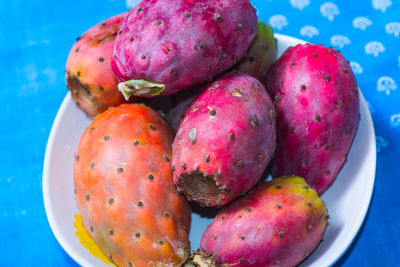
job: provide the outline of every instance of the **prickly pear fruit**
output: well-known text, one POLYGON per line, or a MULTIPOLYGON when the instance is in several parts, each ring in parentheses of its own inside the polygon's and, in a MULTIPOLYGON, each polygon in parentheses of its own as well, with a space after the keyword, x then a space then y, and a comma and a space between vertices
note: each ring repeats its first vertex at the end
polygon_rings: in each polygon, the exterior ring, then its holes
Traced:
POLYGON ((277 142, 276 155, 272 170, 273 177, 288 175, 297 175, 305 178, 308 184, 312 187, 321 195, 334 181, 345 160, 358 128, 359 120, 359 94, 356 80, 351 68, 344 58, 338 51, 318 45, 305 44, 289 48, 285 52, 272 68, 267 81, 267 89, 274 101, 277 112, 277 142))
POLYGON ((185 198, 178 194, 172 180, 171 165, 171 145, 173 137, 172 129, 156 112, 142 104, 125 104, 109 109, 94 118, 91 124, 82 135, 76 154, 74 168, 74 183, 77 203, 83 219, 84 227, 107 256, 118 266, 180 266, 188 256, 190 248, 188 237, 190 222, 190 208, 185 198))
POLYGON ((246 56, 235 66, 235 69, 254 77, 263 82, 266 78, 269 70, 272 65, 275 61, 277 56, 277 40, 274 36, 274 33, 271 26, 266 24, 262 21, 258 21, 258 32, 249 49, 246 56))
POLYGON ((160 94, 171 94, 201 83, 230 68, 244 56, 257 32, 257 19, 256 12, 249 0, 220 0, 198 1, 176 0, 172 2, 168 0, 142 0, 135 8, 130 11, 121 26, 120 32, 116 39, 112 66, 113 70, 120 81, 119 88, 128 99, 130 95, 139 95, 150 97, 160 94))
POLYGON ((251 189, 257 182, 269 162, 275 146, 276 137, 275 128, 275 111, 272 101, 264 88, 259 81, 248 75, 240 73, 230 73, 215 80, 206 87, 191 105, 181 123, 173 144, 172 164, 174 181, 178 189, 186 195, 189 200, 193 200, 207 206, 222 206, 251 189))
POLYGON ((66 84, 70 91, 73 99, 81 109, 91 116, 95 115, 103 111, 109 107, 118 105, 126 101, 118 90, 118 82, 114 74, 111 69, 110 63, 113 52, 114 41, 126 12, 108 19, 91 28, 78 38, 76 42, 73 46, 69 54, 66 65, 66 84))
POLYGON ((211 254, 216 254, 216 262, 228 266, 295 266, 313 252, 322 239, 327 224, 328 212, 324 202, 320 199, 315 191, 309 187, 301 177, 286 177, 276 179, 257 186, 253 192, 235 201, 219 212, 202 236, 201 243, 201 250, 211 254))

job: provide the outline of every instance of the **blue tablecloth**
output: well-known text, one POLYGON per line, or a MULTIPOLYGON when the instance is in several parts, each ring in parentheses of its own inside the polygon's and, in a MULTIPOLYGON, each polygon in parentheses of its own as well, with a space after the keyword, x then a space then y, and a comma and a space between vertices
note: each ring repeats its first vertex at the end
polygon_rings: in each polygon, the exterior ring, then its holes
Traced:
MULTIPOLYGON (((64 79, 64 66, 69 51, 76 38, 88 28, 106 18, 124 11, 136 2, 128 0, 92 1, 51 1, 47 0, 27 1, 0 1, 0 82, 0 99, 3 110, 0 114, 1 139, 0 170, 0 266, 75 266, 76 264, 64 251, 53 236, 46 218, 42 196, 42 171, 46 142, 57 111, 67 91, 64 79)), ((350 62, 369 105, 374 120, 378 156, 375 189, 369 213, 363 227, 350 248, 337 264, 345 266, 400 266, 400 176, 396 170, 400 155, 400 65, 400 0, 336 0, 328 1, 306 0, 253 0, 254 4, 259 11, 259 18, 271 24, 276 32, 285 34, 339 49, 350 62)))

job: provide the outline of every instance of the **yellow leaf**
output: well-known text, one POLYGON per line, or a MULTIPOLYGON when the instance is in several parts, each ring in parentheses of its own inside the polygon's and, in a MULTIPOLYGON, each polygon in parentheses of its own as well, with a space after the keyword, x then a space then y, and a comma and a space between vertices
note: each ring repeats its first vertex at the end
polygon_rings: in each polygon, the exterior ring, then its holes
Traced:
POLYGON ((116 265, 112 263, 108 257, 104 254, 100 248, 91 237, 88 233, 83 226, 82 219, 81 215, 77 214, 74 215, 75 220, 73 224, 77 231, 76 232, 77 237, 80 239, 80 244, 87 249, 90 253, 92 255, 97 258, 101 260, 106 264, 116 267, 116 265))

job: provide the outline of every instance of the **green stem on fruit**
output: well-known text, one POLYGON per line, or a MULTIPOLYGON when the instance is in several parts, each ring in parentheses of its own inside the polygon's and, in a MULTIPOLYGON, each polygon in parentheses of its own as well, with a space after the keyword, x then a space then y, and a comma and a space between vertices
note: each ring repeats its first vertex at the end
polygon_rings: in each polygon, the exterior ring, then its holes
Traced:
POLYGON ((160 94, 165 88, 165 84, 160 84, 154 83, 144 80, 136 80, 132 79, 134 80, 130 80, 123 82, 119 83, 118 86, 119 91, 122 93, 126 100, 129 100, 130 96, 134 95, 138 96, 147 95, 155 96, 160 94))

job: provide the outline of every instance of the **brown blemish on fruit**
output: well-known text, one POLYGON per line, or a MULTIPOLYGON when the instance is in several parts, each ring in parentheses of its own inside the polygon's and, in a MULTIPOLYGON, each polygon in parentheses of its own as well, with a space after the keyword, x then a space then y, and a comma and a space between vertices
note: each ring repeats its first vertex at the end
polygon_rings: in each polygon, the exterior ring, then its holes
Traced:
POLYGON ((238 97, 242 97, 243 96, 242 93, 242 89, 240 88, 235 88, 232 94, 232 96, 238 97))
POLYGON ((170 162, 170 159, 168 155, 163 155, 163 160, 167 162, 170 162))
POLYGON ((255 127, 259 125, 259 120, 257 116, 253 116, 250 122, 253 127, 255 127))

